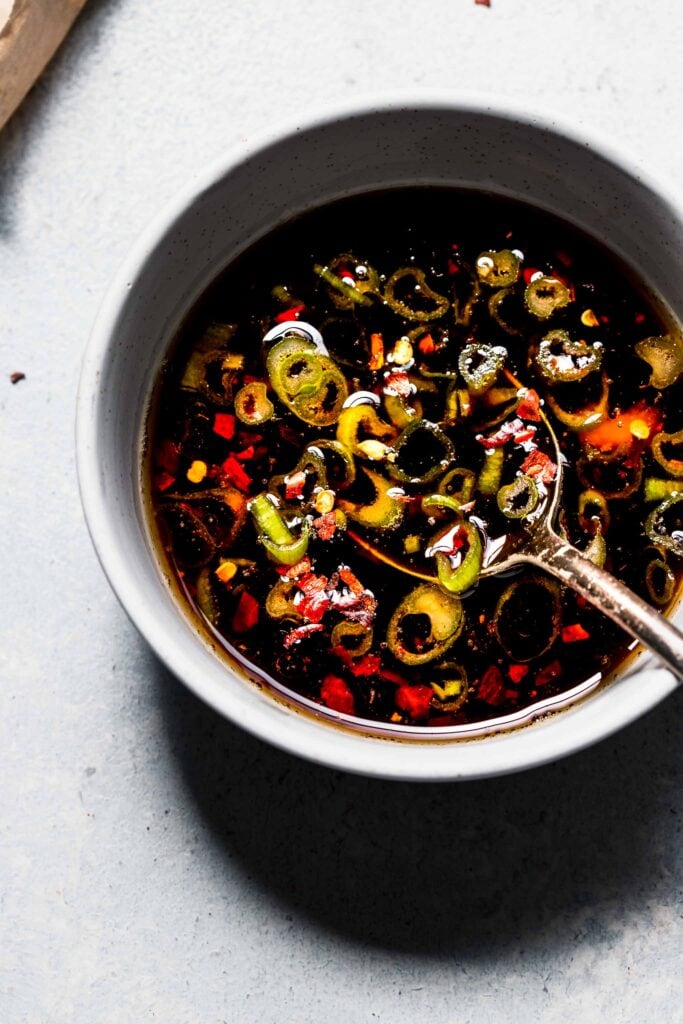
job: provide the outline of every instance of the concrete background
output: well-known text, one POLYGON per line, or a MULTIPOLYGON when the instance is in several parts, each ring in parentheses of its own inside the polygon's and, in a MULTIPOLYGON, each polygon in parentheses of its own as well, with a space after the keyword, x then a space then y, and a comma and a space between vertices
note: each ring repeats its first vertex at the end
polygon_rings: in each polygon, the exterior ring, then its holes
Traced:
POLYGON ((440 1024, 525 1021, 683 1021, 681 867, 683 699, 678 694, 626 732, 575 758, 524 775, 468 785, 428 787, 371 782, 320 769, 273 751, 216 718, 159 665, 119 609, 93 556, 79 507, 73 453, 74 397, 82 351, 102 293, 130 243, 154 211, 202 164, 264 126, 348 95, 386 88, 485 89, 546 106, 638 154, 683 197, 683 17, 678 0, 493 0, 490 10, 469 0, 297 1, 90 0, 71 37, 0 139, 0 566, 0 1018, 4 1024, 111 1024, 117 1022, 288 1024, 424 1021, 440 1024), (8 374, 19 369, 27 378, 12 387, 8 374))

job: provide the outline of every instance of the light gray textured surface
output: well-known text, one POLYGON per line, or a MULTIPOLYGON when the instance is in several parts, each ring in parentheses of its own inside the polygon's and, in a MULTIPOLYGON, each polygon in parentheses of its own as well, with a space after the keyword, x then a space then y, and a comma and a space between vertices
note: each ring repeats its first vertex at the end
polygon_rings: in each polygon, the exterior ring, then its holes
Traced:
POLYGON ((0 675, 0 1018, 6 1023, 155 1021, 176 1024, 432 1021, 436 1024, 603 1019, 611 1023, 683 1020, 680 957, 683 942, 681 820, 682 698, 678 695, 623 734, 567 761, 526 775, 472 785, 427 787, 370 782, 315 768, 264 747, 221 721, 187 694, 154 660, 115 602, 91 551, 78 503, 73 456, 73 407, 80 357, 102 292, 132 239, 157 207, 202 163, 265 125, 342 95, 391 87, 484 88, 543 103, 639 153, 682 194, 683 17, 677 0, 493 0, 489 10, 469 0, 371 1, 350 7, 321 0, 227 4, 221 0, 91 0, 69 41, 0 140, 0 409, 2 413, 2 563, 0 675), (7 376, 16 369, 28 378, 12 387, 7 376))

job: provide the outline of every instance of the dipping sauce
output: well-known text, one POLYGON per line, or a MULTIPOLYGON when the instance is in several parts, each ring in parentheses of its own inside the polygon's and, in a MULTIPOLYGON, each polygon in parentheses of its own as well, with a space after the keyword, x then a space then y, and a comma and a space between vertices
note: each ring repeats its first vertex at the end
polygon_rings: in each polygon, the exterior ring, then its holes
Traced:
POLYGON ((483 562, 544 511, 557 474, 556 456, 542 425, 541 408, 556 430, 565 466, 559 525, 570 541, 665 613, 679 589, 683 548, 682 336, 628 270, 600 245, 546 212, 480 192, 415 187, 353 197, 312 211, 272 232, 237 259, 208 289, 177 336, 158 382, 148 429, 149 490, 154 532, 189 606, 251 675, 330 710, 374 722, 435 728, 500 719, 610 675, 626 659, 632 640, 582 599, 540 572, 526 569, 506 578, 478 579, 483 562))

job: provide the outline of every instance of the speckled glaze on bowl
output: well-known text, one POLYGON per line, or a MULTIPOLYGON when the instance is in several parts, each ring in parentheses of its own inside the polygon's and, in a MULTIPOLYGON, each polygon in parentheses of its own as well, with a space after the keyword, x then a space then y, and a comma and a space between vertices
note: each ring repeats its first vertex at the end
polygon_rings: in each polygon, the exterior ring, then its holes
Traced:
POLYGON ((324 201, 367 190, 411 183, 483 188, 534 203, 577 224, 615 250, 665 302, 679 320, 683 313, 683 229, 681 206, 630 161, 540 115, 532 116, 477 100, 416 99, 360 103, 246 144, 210 169, 178 196, 142 235, 111 286, 97 320, 84 361, 78 402, 77 437, 79 479, 86 518, 102 565, 123 606, 158 655, 197 695, 238 725, 288 751, 336 768, 388 778, 419 780, 452 780, 490 776, 538 765, 583 748, 637 718, 675 689, 675 679, 649 656, 642 656, 613 682, 566 709, 522 729, 474 740, 427 737, 405 740, 344 729, 286 704, 231 670, 175 599, 149 539, 141 493, 142 440, 152 384, 175 329, 207 285, 237 254, 273 227, 324 201))

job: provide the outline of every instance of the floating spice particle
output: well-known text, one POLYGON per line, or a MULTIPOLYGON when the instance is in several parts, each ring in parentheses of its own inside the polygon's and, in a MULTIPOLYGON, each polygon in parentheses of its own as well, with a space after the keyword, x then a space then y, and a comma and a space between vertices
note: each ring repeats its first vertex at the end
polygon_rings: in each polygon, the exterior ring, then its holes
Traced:
POLYGON ((237 566, 234 561, 227 560, 223 560, 216 569, 215 572, 216 577, 223 583, 228 584, 235 576, 237 572, 237 566))
POLYGON ((384 364, 384 350, 383 337, 381 333, 372 333, 370 338, 371 350, 371 356, 369 364, 369 369, 374 371, 382 368, 384 364))
POLYGON ((389 450, 388 446, 377 440, 370 439, 357 443, 356 449, 367 457, 370 461, 381 461, 385 459, 389 450))
POLYGON ((26 379, 26 375, 22 372, 18 371, 14 371, 16 372, 11 373, 9 378, 12 384, 16 384, 22 380, 26 379))
POLYGON ((325 514, 329 513, 333 510, 335 502, 335 492, 329 489, 322 489, 316 496, 314 502, 314 506, 317 512, 321 514, 325 514))
POLYGON ((408 338, 402 337, 395 344, 390 357, 391 361, 396 365, 401 366, 405 366, 412 362, 413 356, 413 348, 408 338))
POLYGON ((311 635, 323 630, 324 626, 319 623, 310 623, 292 629, 283 639, 283 644, 286 649, 290 649, 293 645, 297 644, 311 635))
POLYGON ((581 322, 584 326, 591 327, 596 327, 600 326, 600 321, 592 309, 586 309, 581 315, 581 322))
POLYGON ((202 460, 194 460, 191 464, 186 473, 186 476, 189 481, 196 484, 201 483, 207 475, 208 468, 207 463, 202 460))
POLYGON ((323 541, 329 541, 337 530, 337 519, 333 510, 313 520, 312 525, 319 539, 323 541))

